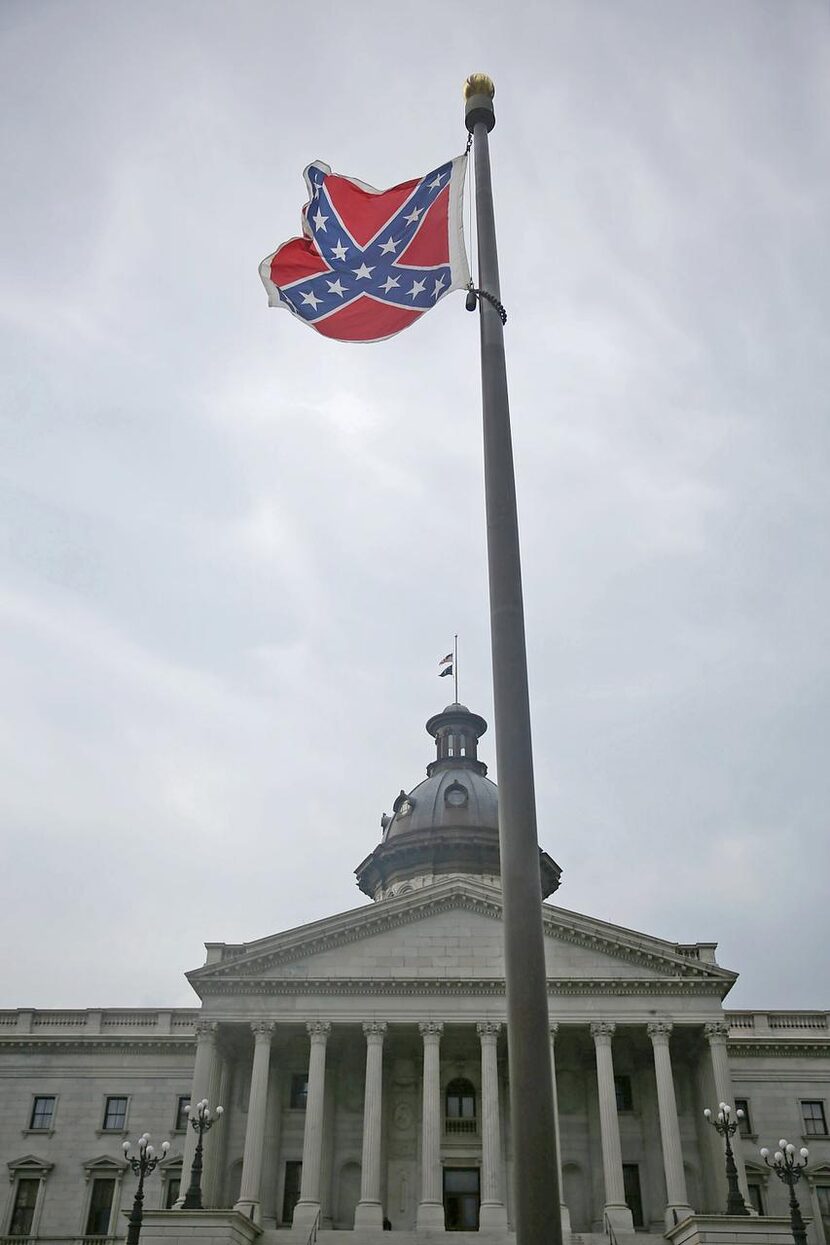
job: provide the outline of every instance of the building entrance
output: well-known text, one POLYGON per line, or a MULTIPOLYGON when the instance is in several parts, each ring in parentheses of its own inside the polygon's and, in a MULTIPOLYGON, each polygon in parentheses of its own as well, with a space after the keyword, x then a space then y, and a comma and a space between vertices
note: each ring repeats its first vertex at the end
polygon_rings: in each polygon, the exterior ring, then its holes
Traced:
POLYGON ((445 1168, 443 1174, 443 1188, 445 1219, 445 1227, 447 1231, 478 1231, 479 1225, 480 1190, 478 1168, 445 1168))

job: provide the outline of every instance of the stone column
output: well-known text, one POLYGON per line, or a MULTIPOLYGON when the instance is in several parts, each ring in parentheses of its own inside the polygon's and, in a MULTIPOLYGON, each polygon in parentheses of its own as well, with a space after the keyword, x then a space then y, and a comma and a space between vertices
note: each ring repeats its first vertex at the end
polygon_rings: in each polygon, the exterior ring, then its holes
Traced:
MULTIPOLYGON (((704 1032, 710 1048, 715 1090, 718 1101, 710 1105, 716 1116, 719 1102, 724 1101, 734 1109, 734 1094, 728 1060, 727 1043, 729 1032, 727 1024, 721 1021, 704 1024, 704 1032)), ((736 1133, 732 1140, 734 1159, 737 1171, 739 1188, 745 1204, 752 1214, 756 1213, 749 1198, 744 1161, 740 1146, 740 1134, 736 1133)), ((721 1167, 722 1175, 725 1169, 721 1167)))
POLYGON ((417 1213, 416 1225, 418 1229, 444 1230, 442 1175, 440 1158, 442 1127, 439 1050, 443 1023, 425 1022, 418 1025, 423 1039, 423 1094, 421 1158, 422 1170, 422 1194, 417 1213))
POLYGON ((667 1194, 665 1217, 666 1230, 670 1229, 693 1212, 688 1202, 683 1163, 680 1133, 669 1046, 670 1036, 673 1027, 671 1023, 655 1022, 647 1025, 647 1031, 653 1046, 662 1150, 667 1194))
POLYGON ((556 1073, 555 1040, 559 1025, 553 1022, 550 1026, 550 1045, 555 1134, 556 1140, 558 1176, 558 1185, 560 1192, 560 1207, 563 1237, 568 1241, 571 1233, 569 1210, 564 1201, 564 1190, 562 1172, 562 1156, 556 1073))
POLYGON ((367 1042, 360 1202, 356 1206, 354 1229, 383 1229, 383 1209, 380 1198, 381 1166, 383 1042, 387 1027, 385 1022, 367 1022, 362 1025, 367 1042))
MULTIPOLYGON (((203 1205, 207 1208, 216 1207, 218 1199, 217 1186, 221 1166, 220 1157, 223 1151, 227 1127, 217 1130, 205 1147, 203 1176, 202 1180, 203 1196, 203 1205)), ((219 1105, 226 1106, 227 1066, 227 1059, 219 1049, 213 1063, 207 1097, 212 1107, 219 1105)))
MULTIPOLYGON (((196 1054, 191 1089, 191 1104, 195 1107, 196 1103, 208 1096, 217 1056, 216 1044, 218 1028, 218 1022, 201 1019, 196 1022, 196 1054)), ((191 1180, 191 1169, 198 1140, 196 1132, 188 1123, 184 1144, 180 1191, 180 1195, 174 1206, 180 1210, 191 1180)), ((218 1104, 210 1102, 211 1109, 218 1104)))
POLYGON ((497 1049, 498 1038, 501 1028, 501 1023, 483 1022, 476 1025, 481 1047, 481 1063, 482 1179, 480 1213, 480 1230, 507 1231, 507 1217, 503 1194, 503 1183, 497 1049))
POLYGON ((314 1021, 307 1024, 310 1040, 309 1072, 302 1165, 301 1194, 294 1213, 293 1226, 297 1228, 311 1228, 320 1212, 320 1179, 322 1155, 325 1092, 326 1046, 331 1027, 329 1022, 314 1021))
POLYGON ((250 1024, 255 1039, 241 1182, 239 1198, 234 1208, 256 1223, 261 1225, 261 1186, 263 1153, 267 1112, 271 1046, 275 1024, 268 1021, 260 1021, 250 1024))
POLYGON ((597 1022, 591 1024, 590 1029, 595 1045, 605 1198, 604 1214, 615 1232, 633 1232, 633 1220, 631 1212, 625 1202, 620 1138, 612 1055, 612 1039, 616 1027, 613 1023, 597 1022))

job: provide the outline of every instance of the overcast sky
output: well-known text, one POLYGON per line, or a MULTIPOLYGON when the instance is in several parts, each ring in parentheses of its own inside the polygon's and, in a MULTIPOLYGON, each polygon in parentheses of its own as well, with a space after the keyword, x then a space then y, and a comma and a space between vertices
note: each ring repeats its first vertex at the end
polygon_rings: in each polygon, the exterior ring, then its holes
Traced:
MULTIPOLYGON (((422 723, 452 697, 436 663, 460 633, 461 699, 492 722, 477 327, 458 293, 397 339, 366 347, 326 341, 267 303, 257 264, 298 229, 305 164, 315 157, 381 188, 422 173, 464 149, 462 81, 474 69, 494 76, 498 125, 491 139, 521 522, 540 841, 562 866, 561 905, 671 940, 719 942, 719 963, 742 973, 728 1006, 827 1008, 830 852, 830 582, 828 578, 830 327, 830 17, 819 0, 615 0, 419 5, 5 0, 0 9, 2 324, 0 438, 0 815, 3 838, 3 1006, 185 1005, 196 1001, 182 974, 202 962, 204 940, 250 940, 364 903, 352 871, 379 839, 379 815, 420 780, 434 749, 422 723)), ((480 748, 496 778, 492 729, 480 748)))

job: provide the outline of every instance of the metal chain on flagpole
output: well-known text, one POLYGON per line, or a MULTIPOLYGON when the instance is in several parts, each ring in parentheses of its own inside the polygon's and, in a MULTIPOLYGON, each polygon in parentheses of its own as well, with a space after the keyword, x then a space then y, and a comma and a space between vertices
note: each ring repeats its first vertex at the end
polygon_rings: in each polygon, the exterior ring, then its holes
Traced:
POLYGON ((466 301, 466 309, 473 312, 476 308, 476 298, 482 298, 488 301, 497 311, 501 319, 502 324, 505 325, 507 321, 507 312, 500 300, 487 291, 479 288, 474 287, 471 280, 468 290, 466 301))
MULTIPOLYGON (((476 287, 471 279, 467 288, 466 307, 467 311, 475 311, 477 304, 477 298, 484 298, 495 308, 499 315, 504 326, 507 322, 507 313, 506 309, 499 299, 487 291, 476 287)), ((464 154, 469 157, 473 142, 473 133, 469 131, 464 154)), ((472 207, 472 195, 469 195, 470 211, 472 207)), ((469 174, 469 161, 468 163, 468 176, 469 174)))

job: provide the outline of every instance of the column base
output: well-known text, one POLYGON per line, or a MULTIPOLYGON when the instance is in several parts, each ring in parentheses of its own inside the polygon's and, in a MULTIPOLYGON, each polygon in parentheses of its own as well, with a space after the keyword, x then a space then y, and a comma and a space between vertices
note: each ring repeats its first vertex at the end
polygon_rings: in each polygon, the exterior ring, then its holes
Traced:
POLYGON ((321 1207, 319 1202, 305 1201, 300 1200, 295 1204, 292 1227, 296 1229, 306 1229, 310 1230, 320 1214, 321 1207))
POLYGON ((569 1209, 564 1203, 560 1203, 560 1209, 562 1229, 562 1235, 565 1240, 569 1239, 571 1235, 571 1225, 569 1209))
POLYGON ((360 1200, 355 1208, 354 1230, 383 1230, 383 1208, 379 1201, 360 1200))
POLYGON ((632 1213, 628 1206, 624 1204, 606 1204, 604 1208, 604 1217, 611 1226, 616 1234, 624 1233, 633 1234, 634 1230, 632 1213))
POLYGON ((445 1223, 444 1208, 442 1202, 420 1202, 417 1209, 416 1230, 422 1231, 445 1230, 445 1223))
POLYGON ((479 1224, 482 1231, 490 1230, 507 1231, 507 1223, 506 1206, 501 1202, 482 1202, 480 1206, 479 1224))
POLYGON ((667 1232, 695 1213, 689 1205, 681 1203, 670 1203, 666 1206, 664 1220, 667 1232))
POLYGON ((508 1213, 503 1201, 484 1201, 479 1207, 478 1223, 480 1231, 508 1231, 508 1213))
POLYGON ((257 1201, 253 1199, 241 1199, 234 1205, 233 1209, 244 1216, 252 1222, 261 1225, 262 1221, 261 1210, 261 1204, 257 1201))

